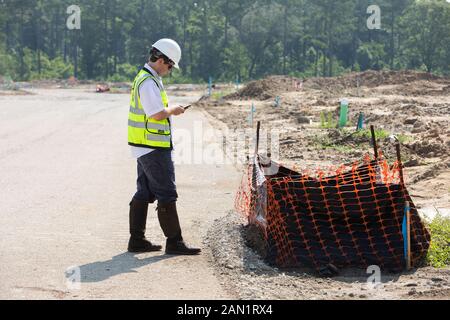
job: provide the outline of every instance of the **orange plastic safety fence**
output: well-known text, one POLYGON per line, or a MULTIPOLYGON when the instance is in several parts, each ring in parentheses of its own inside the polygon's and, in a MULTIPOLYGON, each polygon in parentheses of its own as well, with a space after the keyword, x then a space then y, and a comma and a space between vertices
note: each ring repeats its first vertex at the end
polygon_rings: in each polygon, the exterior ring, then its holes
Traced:
POLYGON ((318 270, 331 264, 339 268, 350 267, 367 267, 374 264, 391 271, 399 271, 405 268, 404 243, 402 231, 405 203, 409 200, 411 208, 411 244, 412 262, 415 266, 426 254, 429 247, 430 236, 423 224, 401 178, 401 166, 398 162, 390 166, 385 159, 372 160, 366 156, 363 161, 349 165, 343 165, 333 170, 316 170, 313 176, 310 172, 299 173, 281 166, 276 176, 265 176, 258 161, 248 166, 236 198, 235 209, 249 219, 249 223, 258 225, 263 231, 267 245, 267 261, 280 267, 310 266, 318 270))

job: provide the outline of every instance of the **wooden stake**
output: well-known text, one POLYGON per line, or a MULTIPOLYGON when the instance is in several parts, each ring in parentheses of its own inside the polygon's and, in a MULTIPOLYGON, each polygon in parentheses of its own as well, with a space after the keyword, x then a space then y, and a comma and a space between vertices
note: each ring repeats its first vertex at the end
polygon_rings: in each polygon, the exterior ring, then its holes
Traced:
POLYGON ((370 128, 371 129, 372 143, 374 148, 375 158, 377 161, 378 157, 378 148, 376 139, 375 130, 375 129, 373 125, 371 125, 370 128))
POLYGON ((396 146, 396 150, 398 163, 399 167, 400 181, 402 186, 404 187, 404 181, 403 166, 401 156, 401 150, 400 143, 397 143, 396 146))
POLYGON ((255 153, 255 157, 258 154, 259 150, 260 133, 261 122, 259 120, 257 123, 257 133, 256 140, 255 153))
POLYGON ((407 269, 408 271, 411 270, 411 235, 410 231, 411 225, 410 208, 410 204, 409 201, 407 201, 405 202, 406 210, 406 233, 407 240, 406 238, 407 244, 407 255, 406 259, 407 269))

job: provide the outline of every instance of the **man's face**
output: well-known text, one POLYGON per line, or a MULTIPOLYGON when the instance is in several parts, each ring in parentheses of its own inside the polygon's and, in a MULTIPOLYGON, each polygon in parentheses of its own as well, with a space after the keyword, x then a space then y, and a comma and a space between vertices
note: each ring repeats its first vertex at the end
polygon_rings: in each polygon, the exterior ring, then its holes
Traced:
POLYGON ((160 73, 159 71, 160 76, 166 76, 170 74, 173 69, 173 63, 169 61, 162 58, 158 59, 158 61, 160 67, 160 73))

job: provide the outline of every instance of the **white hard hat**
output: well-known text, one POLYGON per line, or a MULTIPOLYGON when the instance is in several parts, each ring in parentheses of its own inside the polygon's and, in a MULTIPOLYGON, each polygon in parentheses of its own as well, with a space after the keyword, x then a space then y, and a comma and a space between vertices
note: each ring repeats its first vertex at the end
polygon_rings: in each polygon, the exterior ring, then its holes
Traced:
POLYGON ((170 59, 175 63, 174 67, 178 69, 179 69, 179 63, 181 59, 181 49, 177 42, 171 39, 163 38, 165 39, 161 39, 154 43, 152 47, 158 50, 170 59))

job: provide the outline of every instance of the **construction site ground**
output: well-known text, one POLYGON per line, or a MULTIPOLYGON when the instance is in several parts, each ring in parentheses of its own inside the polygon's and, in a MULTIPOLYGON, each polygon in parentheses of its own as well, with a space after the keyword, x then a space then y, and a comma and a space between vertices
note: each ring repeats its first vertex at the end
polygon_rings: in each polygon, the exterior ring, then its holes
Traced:
MULTIPOLYGON (((364 156, 374 152, 370 142, 369 125, 374 125, 377 130, 379 145, 385 157, 392 162, 396 160, 396 151, 391 136, 396 135, 402 145, 402 160, 405 165, 406 183, 416 205, 424 219, 432 219, 438 214, 450 217, 450 79, 436 77, 425 73, 409 72, 380 72, 371 71, 334 78, 314 78, 306 80, 281 76, 272 76, 262 80, 252 82, 244 87, 224 86, 215 90, 210 97, 205 96, 195 106, 207 113, 218 128, 228 128, 231 134, 242 135, 242 127, 256 133, 256 122, 261 121, 262 129, 270 133, 274 129, 278 131, 280 148, 278 161, 292 169, 313 171, 318 168, 327 169, 362 160, 364 156), (335 128, 338 119, 340 101, 343 97, 349 100, 349 121, 347 127, 340 130, 335 128), (366 131, 355 133, 360 112, 364 113, 366 131), (253 104, 255 113, 252 120, 250 114, 253 104)), ((374 289, 367 286, 368 275, 364 269, 341 270, 340 276, 330 279, 320 279, 310 270, 278 270, 263 263, 258 255, 245 244, 254 243, 245 227, 246 221, 233 212, 218 222, 211 232, 211 239, 228 239, 227 243, 234 242, 227 254, 217 248, 217 241, 212 246, 221 274, 230 279, 231 286, 242 298, 303 299, 450 299, 450 269, 421 268, 402 274, 383 274, 381 284, 374 289), (239 220, 242 226, 236 229, 239 220)), ((237 159, 236 150, 232 150, 232 157, 237 159)))
MULTIPOLYGON (((246 220, 233 211, 233 203, 243 170, 243 164, 180 163, 176 165, 180 217, 185 239, 194 244, 202 244, 203 254, 197 257, 173 257, 158 253, 134 255, 126 252, 128 236, 128 204, 135 188, 135 160, 131 158, 126 141, 126 121, 129 105, 128 85, 121 84, 102 94, 96 93, 94 84, 49 82, 36 84, 20 84, 13 89, 0 90, 1 181, 3 198, 0 219, 0 298, 7 299, 346 299, 450 299, 450 269, 421 268, 400 274, 382 274, 381 283, 374 288, 367 286, 367 270, 343 270, 336 278, 320 278, 311 269, 281 270, 268 265, 249 247, 246 220), (80 287, 74 289, 67 281, 73 266, 80 271, 80 287)), ((251 128, 247 118, 252 102, 256 107, 255 121, 261 120, 265 129, 275 127, 281 131, 280 161, 299 168, 335 165, 360 159, 372 149, 364 137, 350 135, 360 110, 365 112, 366 121, 402 137, 408 187, 418 208, 445 213, 450 206, 449 136, 450 81, 443 79, 424 79, 409 73, 384 75, 380 81, 378 73, 360 75, 361 88, 355 88, 352 77, 333 79, 310 79, 297 88, 292 78, 278 77, 258 82, 237 93, 233 86, 217 85, 212 98, 203 98, 181 117, 175 118, 175 130, 193 131, 200 121, 204 128, 227 129, 251 128), (346 131, 321 128, 320 112, 335 114, 341 97, 350 98, 350 126, 346 131), (276 95, 280 97, 281 107, 272 107, 276 95), (305 116, 313 122, 305 123, 305 116)), ((172 104, 192 104, 206 93, 205 86, 170 86, 169 95, 172 104)), ((164 238, 151 205, 146 235, 155 243, 164 243, 164 238)), ((202 147, 222 137, 205 136, 201 141, 192 139, 193 155, 203 152, 202 147)), ((387 140, 380 143, 386 156, 395 155, 387 140)))
POLYGON ((399 72, 380 72, 371 71, 334 78, 314 78, 304 81, 301 88, 295 89, 295 81, 301 82, 301 79, 278 76, 273 76, 260 81, 253 82, 236 93, 234 87, 225 87, 219 90, 225 94, 213 94, 212 99, 206 97, 195 105, 205 111, 231 129, 252 128, 248 120, 252 103, 256 110, 253 121, 253 127, 256 132, 256 121, 262 121, 262 128, 269 132, 273 129, 280 131, 280 151, 278 160, 292 168, 305 169, 326 168, 360 160, 368 153, 373 154, 373 149, 370 143, 370 134, 366 131, 357 135, 355 131, 360 112, 364 112, 366 128, 372 124, 380 132, 379 145, 385 156, 393 162, 396 158, 395 147, 387 135, 396 134, 402 143, 402 159, 405 165, 406 182, 418 208, 435 209, 443 213, 449 213, 450 203, 450 79, 436 77, 428 74, 407 71, 399 72), (330 113, 337 120, 339 112, 339 103, 341 98, 347 98, 349 102, 349 124, 342 130, 327 128, 328 120, 321 127, 321 114, 327 119, 330 113), (275 100, 278 95, 281 106, 275 108, 275 100))

